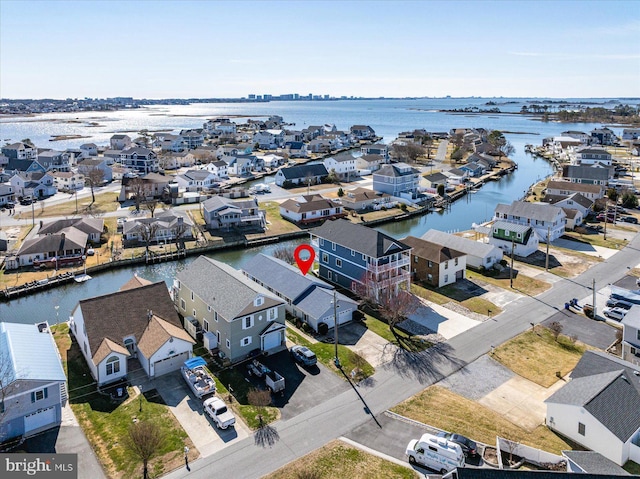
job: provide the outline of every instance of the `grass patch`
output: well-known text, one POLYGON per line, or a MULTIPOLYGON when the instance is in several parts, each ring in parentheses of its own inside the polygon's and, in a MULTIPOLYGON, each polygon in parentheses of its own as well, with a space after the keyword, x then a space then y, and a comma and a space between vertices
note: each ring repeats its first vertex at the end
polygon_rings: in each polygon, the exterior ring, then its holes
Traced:
POLYGON ((412 283, 411 288, 412 293, 436 304, 442 305, 452 301, 457 302, 471 311, 483 315, 489 315, 489 310, 493 316, 502 312, 502 309, 493 303, 480 297, 474 296, 470 297, 467 293, 460 290, 454 285, 450 285, 440 288, 436 291, 431 288, 412 283))
POLYGON ((406 466, 401 466, 348 445, 341 441, 335 440, 315 451, 286 465, 272 473, 264 477, 264 479, 299 479, 305 477, 316 479, 348 478, 353 479, 385 479, 389 478, 408 479, 419 478, 418 473, 406 466))
POLYGON ((439 305, 445 304, 452 300, 446 296, 431 289, 426 288, 423 286, 413 283, 411 285, 411 292, 415 295, 439 305))
POLYGON ((528 431, 513 424, 492 410, 443 388, 436 386, 432 386, 417 395, 410 398, 393 408, 393 412, 447 431, 453 431, 487 444, 495 444, 497 434, 543 450, 557 454, 563 450, 572 449, 572 445, 568 443, 545 426, 541 425, 537 427, 532 431, 528 431))
POLYGON ((143 395, 135 395, 134 388, 127 388, 131 397, 122 403, 113 403, 108 396, 99 393, 77 343, 68 334, 68 324, 57 326, 54 337, 63 361, 63 366, 68 378, 70 404, 83 430, 109 477, 114 478, 126 478, 140 475, 141 463, 125 445, 123 439, 134 420, 152 422, 160 428, 165 439, 155 458, 150 461, 149 467, 153 476, 161 475, 178 466, 183 462, 183 449, 185 445, 196 452, 192 442, 155 390, 149 391, 143 395))
POLYGON ((394 335, 391 331, 389 326, 387 323, 368 314, 365 314, 366 321, 363 323, 367 328, 369 330, 390 342, 396 341, 396 337, 394 335))
MULTIPOLYGON (((334 363, 335 351, 335 344, 317 342, 319 343, 311 343, 291 328, 287 326, 287 336, 293 342, 300 345, 306 346, 316 354, 318 361, 337 374, 341 377, 343 377, 342 373, 337 369, 334 363)), ((344 345, 338 344, 338 353, 342 369, 348 374, 354 369, 360 369, 364 378, 368 377, 374 374, 375 370, 363 357, 352 351, 344 345)))
MULTIPOLYGON (((619 249, 624 247, 628 242, 627 240, 615 238, 609 234, 607 239, 604 241, 604 235, 585 235, 572 231, 566 231, 564 236, 569 238, 596 246, 604 247, 612 249, 619 249)), ((607 224, 608 234, 613 229, 618 229, 607 224)))
MULTIPOLYGON (((280 214, 279 203, 272 201, 268 201, 263 203, 259 203, 259 208, 266 210, 266 217, 268 224, 268 229, 265 233, 271 236, 280 234, 300 231, 299 227, 293 223, 283 218, 280 214)), ((260 235, 255 235, 257 237, 264 236, 265 234, 260 235)), ((248 237, 254 235, 247 235, 248 237)))
POLYGON ((567 336, 560 335, 557 342, 549 329, 537 325, 535 332, 530 330, 508 341, 495 349, 492 357, 519 375, 544 387, 549 387, 558 380, 557 372, 564 376, 573 369, 587 348, 581 343, 573 343, 567 336))
MULTIPOLYGON (((118 210, 119 204, 117 201, 117 193, 111 192, 104 192, 95 195, 95 203, 91 204, 91 197, 78 199, 76 212, 76 204, 75 195, 70 195, 70 200, 54 205, 47 205, 46 202, 38 201, 34 206, 33 211, 35 218, 42 218, 56 216, 73 216, 77 214, 82 215, 89 212, 94 213, 104 213, 118 210)), ((19 219, 31 218, 32 215, 30 211, 15 216, 19 219)))
MULTIPOLYGON (((525 294, 532 296, 535 296, 545 291, 551 287, 551 284, 522 274, 517 274, 513 281, 513 289, 525 294)), ((481 274, 473 271, 467 270, 467 279, 474 281, 483 281, 505 289, 510 289, 510 278, 498 278, 481 274)))
POLYGON ((501 313, 502 309, 493 303, 480 297, 472 297, 474 298, 465 299, 459 303, 464 306, 471 311, 480 314, 489 316, 490 315, 494 316, 501 313))
POLYGON ((633 461, 629 460, 623 467, 623 469, 624 469, 631 474, 636 475, 640 475, 640 464, 637 463, 633 461))

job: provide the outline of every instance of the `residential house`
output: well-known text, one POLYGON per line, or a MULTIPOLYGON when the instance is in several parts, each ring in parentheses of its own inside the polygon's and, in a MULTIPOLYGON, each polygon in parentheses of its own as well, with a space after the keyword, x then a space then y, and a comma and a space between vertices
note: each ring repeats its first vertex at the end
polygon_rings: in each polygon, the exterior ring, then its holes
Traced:
POLYGON ((546 422, 548 427, 575 442, 604 456, 618 465, 623 465, 630 459, 636 461, 640 460, 640 381, 638 366, 603 352, 587 350, 572 372, 570 381, 544 401, 547 407, 546 422))
POLYGON ((576 192, 568 196, 546 194, 542 200, 542 202, 546 203, 566 209, 574 209, 578 210, 583 218, 590 214, 594 201, 581 194, 576 192))
POLYGON ((307 151, 313 153, 326 153, 332 150, 332 142, 325 138, 317 138, 310 141, 307 145, 307 151))
POLYGON ((288 141, 284 143, 284 151, 288 154, 290 158, 307 158, 307 146, 304 142, 300 141, 288 141))
POLYGON ((569 131, 565 131, 561 132, 561 135, 567 137, 573 138, 579 140, 581 144, 587 145, 587 144, 591 143, 591 135, 582 131, 568 130, 569 131))
POLYGON ((390 195, 385 193, 379 193, 372 190, 360 187, 350 190, 345 191, 345 195, 338 200, 345 207, 343 208, 357 211, 375 207, 381 207, 388 204, 391 208, 392 199, 390 195))
POLYGON ((365 170, 371 172, 373 172, 381 168, 386 162, 382 155, 372 154, 367 154, 356 158, 356 167, 360 170, 365 170))
POLYGON ((277 186, 300 185, 321 184, 328 175, 328 172, 326 168, 323 164, 306 164, 286 168, 282 168, 275 174, 275 182, 277 186))
POLYGON ((444 172, 447 177, 448 184, 452 185, 461 185, 467 181, 470 176, 469 170, 464 170, 460 168, 454 168, 444 172))
POLYGON ((191 316, 199 322, 205 332, 211 332, 215 334, 219 356, 233 363, 243 360, 255 351, 273 353, 286 349, 285 334, 285 311, 284 302, 271 292, 245 276, 239 271, 223 263, 201 255, 176 275, 173 286, 173 298, 178 311, 185 316, 191 316))
POLYGON ((169 210, 160 213, 152 218, 134 218, 127 221, 123 224, 122 236, 124 247, 146 244, 148 239, 149 244, 165 244, 180 241, 190 241, 194 239, 194 225, 190 218, 184 213, 174 210, 169 210))
POLYGON ((122 150, 106 150, 103 152, 103 156, 109 166, 113 165, 115 163, 120 163, 121 153, 122 155, 122 150))
POLYGON ((154 134, 154 140, 152 144, 153 148, 160 148, 164 152, 181 152, 185 150, 185 143, 180 135, 171 134, 162 132, 154 134))
POLYGON ((281 216, 288 220, 301 225, 323 221, 327 219, 337 218, 346 216, 340 204, 329 199, 324 198, 320 195, 316 194, 311 194, 285 200, 279 207, 281 216))
POLYGON ((209 120, 203 124, 204 130, 209 134, 214 136, 221 135, 235 135, 237 131, 237 125, 228 118, 218 118, 216 119, 209 120))
MULTIPOLYGON (((562 455, 567 464, 566 469, 568 473, 578 473, 590 475, 595 475, 596 479, 600 479, 609 478, 615 476, 631 476, 631 474, 621 467, 597 452, 593 451, 567 450, 563 450, 562 455)), ((574 475, 568 479, 576 479, 574 475)), ((561 479, 555 477, 551 479, 561 479)))
POLYGON ((640 305, 634 305, 629 310, 625 316, 621 321, 623 327, 622 344, 622 358, 627 361, 640 367, 640 305))
POLYGON ((45 173, 47 170, 34 159, 9 159, 9 160, 4 169, 4 172, 10 175, 21 173, 45 173))
POLYGON ((640 139, 640 128, 624 128, 622 134, 622 140, 629 141, 637 140, 640 139))
POLYGON ((499 204, 496 207, 494 216, 495 220, 502 220, 511 223, 531 226, 536 232, 541 240, 545 242, 553 241, 563 235, 565 231, 566 221, 566 215, 561 208, 547 204, 531 203, 520 201, 514 201, 511 205, 499 204))
POLYGON ((114 134, 110 139, 110 150, 124 150, 129 148, 132 144, 131 138, 125 134, 114 134))
POLYGON ((10 203, 15 204, 15 191, 13 187, 10 183, 0 183, 0 207, 3 207, 10 203))
POLYGON ((350 127, 350 132, 356 140, 369 140, 375 138, 375 131, 370 126, 366 125, 354 125, 350 127))
POLYGON ((126 176, 122 178, 122 185, 118 201, 125 201, 142 191, 145 200, 155 198, 160 198, 169 184, 175 180, 170 176, 164 176, 157 173, 150 173, 142 177, 137 177, 126 176))
POLYGON ((19 197, 25 197, 29 196, 40 199, 52 196, 57 192, 57 190, 54 184, 54 179, 51 173, 33 172, 27 173, 19 173, 15 174, 11 177, 10 182, 16 193, 19 197))
POLYGON ((592 142, 596 144, 611 146, 617 143, 618 139, 614 132, 610 128, 604 127, 606 128, 596 128, 591 131, 592 142))
POLYGON ((491 227, 491 231, 488 235, 488 243, 498 247, 508 255, 512 253, 517 256, 523 257, 527 257, 538 250, 539 240, 537 234, 531 226, 511 223, 503 221, 495 221, 491 227))
POLYGON ((467 162, 471 163, 475 163, 483 167, 485 171, 493 169, 497 165, 497 161, 493 157, 489 155, 477 152, 473 152, 467 159, 467 162))
POLYGON ((207 163, 204 167, 205 169, 213 174, 219 179, 223 179, 228 178, 228 166, 226 162, 222 160, 217 160, 207 163))
POLYGON ((125 378, 129 372, 129 367, 140 368, 128 360, 136 358, 148 377, 153 378, 178 370, 186 360, 192 357, 192 349, 195 342, 183 328, 164 281, 138 286, 128 284, 118 292, 79 301, 70 316, 69 329, 76 339, 93 377, 99 386, 125 378))
POLYGON ((43 265, 47 267, 56 268, 68 264, 81 263, 87 247, 88 235, 82 231, 73 227, 69 227, 58 233, 34 237, 23 242, 17 254, 17 265, 22 266, 43 265))
POLYGON ((86 144, 82 144, 79 148, 83 153, 86 157, 94 157, 98 155, 98 148, 96 144, 94 143, 84 143, 86 144))
POLYGON ((132 168, 141 173, 145 174, 159 171, 159 165, 157 155, 154 151, 144 147, 133 147, 122 151, 120 155, 120 161, 122 165, 132 168))
POLYGON ((466 263, 466 255, 463 253, 442 245, 411 236, 402 239, 402 243, 411 247, 411 272, 413 281, 421 281, 438 288, 446 285, 455 283, 457 280, 465 278, 466 263))
POLYGON ((274 169, 280 166, 284 163, 284 157, 273 154, 256 154, 256 157, 261 160, 266 168, 274 169))
POLYGON ((414 195, 417 191, 420 179, 420 175, 418 170, 405 163, 397 163, 384 166, 373 173, 373 189, 378 192, 387 193, 393 196, 414 195))
POLYGON ((223 156, 248 155, 252 153, 252 145, 248 145, 244 146, 240 144, 234 144, 232 145, 221 145, 216 149, 215 153, 218 158, 222 158, 223 156))
POLYGON ((584 215, 579 210, 571 208, 562 208, 562 209, 566 216, 566 230, 575 230, 576 227, 582 225, 584 221, 584 215))
POLYGON ((189 170, 181 175, 176 175, 175 180, 179 186, 179 188, 183 188, 187 191, 207 191, 219 185, 217 176, 213 173, 205 169, 203 170, 189 170))
POLYGON ((210 230, 224 230, 228 231, 232 229, 256 228, 263 229, 266 227, 266 211, 259 208, 257 199, 239 200, 234 200, 219 196, 215 196, 203 202, 203 214, 205 223, 210 230))
POLYGON ((366 155, 379 155, 383 157, 385 163, 389 163, 389 146, 385 144, 371 144, 369 145, 362 145, 360 149, 363 156, 366 155))
POLYGON ((284 144, 284 130, 280 129, 267 129, 255 133, 252 140, 254 144, 257 144, 260 148, 269 149, 274 149, 280 147, 284 144))
POLYGON ((101 173, 97 175, 102 176, 102 183, 110 183, 113 179, 113 168, 108 163, 107 159, 103 157, 96 157, 82 160, 77 165, 78 174, 79 173, 86 177, 96 175, 93 171, 97 170, 101 172, 101 173))
POLYGON ((603 197, 605 192, 605 187, 597 184, 590 184, 560 180, 550 180, 547 185, 546 190, 546 196, 560 196, 567 197, 577 193, 593 202, 603 197))
POLYGON ((470 177, 477 177, 482 176, 485 172, 486 168, 479 164, 474 162, 469 162, 459 167, 460 170, 468 172, 470 177))
POLYGON ((187 149, 194 149, 199 147, 203 145, 204 141, 204 137, 203 133, 201 129, 189 129, 185 130, 180 130, 179 136, 182 142, 187 149))
POLYGON ((190 167, 197 163, 196 157, 192 151, 182 151, 178 152, 166 152, 161 154, 158 159, 159 167, 163 170, 173 170, 185 167, 190 167))
POLYGON ((10 159, 6 156, 2 154, 0 154, 0 170, 2 170, 8 164, 9 160, 10 159))
POLYGON ((242 271, 245 276, 264 287, 269 291, 285 301, 285 308, 287 312, 317 332, 319 323, 325 323, 329 329, 335 326, 335 315, 337 311, 339 325, 351 321, 353 313, 358 307, 358 303, 339 293, 335 292, 335 287, 317 278, 313 275, 302 275, 299 269, 279 259, 259 253, 243 265, 242 271), (336 307, 334 308, 334 296, 336 301, 336 307))
POLYGON ((571 165, 564 165, 562 175, 564 180, 576 183, 599 185, 606 186, 614 177, 615 171, 613 167, 595 166, 571 165))
POLYGON ((11 160, 36 160, 38 155, 38 150, 34 147, 21 142, 10 144, 1 147, 1 153, 11 160))
POLYGON ((221 158, 227 165, 227 171, 228 175, 240 177, 245 176, 250 176, 253 168, 256 157, 252 155, 237 154, 233 156, 226 155, 221 158))
POLYGON ((311 125, 301 131, 304 136, 304 141, 310 142, 316 138, 324 133, 324 127, 315 125, 311 125))
POLYGON ((285 130, 284 135, 285 147, 287 143, 292 142, 304 142, 304 135, 302 131, 298 130, 285 130))
POLYGON ((590 166, 599 165, 608 167, 612 166, 612 156, 601 146, 583 146, 576 149, 573 154, 574 158, 573 164, 577 165, 590 166))
POLYGON ((54 170, 59 171, 70 171, 69 156, 67 152, 58 151, 54 150, 46 150, 38 153, 38 162, 44 167, 46 171, 50 171, 54 170))
POLYGON ((448 176, 440 172, 437 173, 434 173, 423 177, 425 181, 427 188, 427 192, 432 194, 436 194, 439 186, 443 185, 446 190, 447 184, 448 176))
POLYGON ((328 172, 334 171, 339 180, 345 180, 348 182, 354 179, 358 176, 356 164, 356 159, 350 155, 343 155, 336 157, 329 157, 324 159, 323 163, 328 172))
POLYGON ((310 231, 311 242, 316 252, 315 257, 320 278, 354 291, 372 295, 377 298, 383 290, 396 291, 401 288, 410 289, 410 260, 411 248, 399 241, 374 229, 352 223, 344 219, 332 220, 310 231))
POLYGON ((2 396, 0 400, 2 419, 0 426, 0 438, 4 440, 20 437, 29 437, 46 430, 59 426, 62 420, 62 409, 65 405, 68 397, 65 375, 58 350, 47 323, 33 324, 12 323, 3 321, 0 325, 0 356, 2 360, 2 396))
POLYGON ((503 251, 497 246, 432 229, 424 234, 421 239, 444 246, 447 246, 455 250, 467 254, 466 260, 467 266, 478 270, 491 268, 502 260, 503 256, 503 251))
POLYGON ((101 218, 85 217, 73 218, 57 220, 50 223, 44 224, 41 220, 40 227, 37 234, 40 236, 64 232, 67 228, 72 227, 81 231, 87 234, 89 242, 95 245, 101 244, 101 235, 105 232, 104 227, 104 219, 101 218))
POLYGON ((58 191, 68 192, 76 191, 84 188, 85 181, 85 177, 80 173, 66 172, 61 171, 52 173, 54 185, 58 191))

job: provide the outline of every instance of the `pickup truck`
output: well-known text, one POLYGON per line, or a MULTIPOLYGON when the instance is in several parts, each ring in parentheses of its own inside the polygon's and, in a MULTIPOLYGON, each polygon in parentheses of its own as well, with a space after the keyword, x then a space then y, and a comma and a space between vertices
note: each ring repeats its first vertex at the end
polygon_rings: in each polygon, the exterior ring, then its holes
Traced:
POLYGON ((210 397, 203 402, 204 409, 219 429, 225 430, 231 426, 234 426, 235 422, 235 417, 228 409, 223 400, 217 397, 210 397))

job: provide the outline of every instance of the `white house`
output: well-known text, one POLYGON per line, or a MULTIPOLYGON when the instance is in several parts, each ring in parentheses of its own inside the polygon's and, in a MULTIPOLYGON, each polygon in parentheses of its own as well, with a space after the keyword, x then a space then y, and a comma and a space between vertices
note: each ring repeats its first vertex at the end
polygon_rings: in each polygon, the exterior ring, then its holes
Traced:
POLYGON ((565 231, 566 221, 566 215, 561 208, 547 204, 531 203, 520 201, 514 201, 511 205, 499 204, 496 206, 494 218, 496 221, 501 220, 508 222, 532 227, 536 232, 542 241, 553 241, 563 235, 565 231))
POLYGON ((166 286, 165 282, 151 283, 132 280, 118 292, 83 300, 74 308, 70 321, 70 331, 75 336, 93 377, 99 385, 113 382, 127 376, 130 358, 137 358, 142 369, 152 378, 177 370, 192 354, 193 340, 183 328, 166 286))
POLYGON ((271 129, 267 130, 264 130, 257 132, 253 135, 253 143, 258 145, 261 148, 272 149, 280 147, 284 144, 284 130, 278 129, 271 129))
POLYGON ((101 171, 102 179, 104 183, 112 182, 113 178, 113 169, 108 163, 107 158, 101 157, 96 157, 94 158, 88 158, 83 160, 79 162, 77 166, 78 172, 84 176, 92 175, 92 171, 97 169, 101 171))
POLYGON ((221 160, 217 160, 207 163, 204 167, 205 169, 213 174, 220 179, 224 178, 228 178, 228 166, 226 162, 221 160))
POLYGON ((92 156, 97 156, 98 154, 98 149, 96 144, 94 143, 85 143, 80 146, 79 149, 84 152, 85 156, 85 157, 92 156))
POLYGON ((114 134, 110 139, 110 149, 115 150, 123 150, 129 148, 132 144, 131 138, 125 134, 114 134))
POLYGON ((580 194, 584 197, 592 201, 592 202, 604 196, 604 186, 593 184, 589 184, 558 180, 550 180, 547 185, 546 191, 546 195, 568 197, 576 193, 580 194))
POLYGON ((535 231, 529 226, 522 225, 500 221, 495 221, 491 227, 491 231, 488 235, 488 243, 500 248, 509 256, 513 250, 514 255, 522 257, 526 257, 532 254, 538 250, 539 240, 535 231))
POLYGON ((576 149, 573 154, 574 158, 573 164, 582 165, 588 165, 590 166, 597 165, 612 166, 612 155, 601 146, 583 146, 576 149))
POLYGON ((432 229, 424 234, 421 238, 428 241, 452 248, 467 255, 467 265, 477 269, 483 268, 487 269, 492 267, 503 258, 503 251, 497 246, 480 242, 432 229))
POLYGON ((640 305, 634 305, 629 310, 625 316, 621 321, 623 327, 622 348, 622 357, 623 359, 640 367, 640 305))
POLYGON ((640 461, 640 378, 637 366, 603 352, 589 351, 585 352, 571 374, 571 380, 545 401, 547 407, 546 422, 548 427, 583 446, 599 453, 619 465, 623 465, 629 460, 640 461))
POLYGON ((54 179, 51 173, 44 173, 38 172, 24 173, 20 172, 11 177, 10 182, 17 196, 31 196, 37 198, 43 198, 51 196, 55 194, 57 190, 54 184, 54 179))
POLYGON ((296 198, 291 198, 286 200, 280 204, 280 215, 284 218, 296 223, 303 224, 321 221, 331 218, 337 218, 346 216, 341 205, 329 199, 324 198, 320 195, 316 194, 306 195, 296 198))
POLYGON ((181 175, 176 175, 175 179, 179 186, 179 188, 183 188, 187 191, 201 191, 213 189, 218 183, 218 176, 207 170, 189 170, 181 175))
POLYGON ((81 173, 65 172, 53 172, 52 174, 54 181, 54 185, 58 191, 74 191, 79 190, 84 188, 85 181, 85 177, 81 173))
POLYGON ((356 158, 349 156, 343 155, 336 158, 330 157, 324 159, 323 163, 328 172, 332 172, 334 170, 339 179, 349 181, 358 176, 357 171, 356 158))

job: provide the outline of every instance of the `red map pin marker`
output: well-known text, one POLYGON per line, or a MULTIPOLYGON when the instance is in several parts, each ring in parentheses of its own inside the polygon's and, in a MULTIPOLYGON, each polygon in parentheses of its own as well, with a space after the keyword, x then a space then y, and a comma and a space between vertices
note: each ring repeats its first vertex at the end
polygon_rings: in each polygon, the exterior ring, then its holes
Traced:
POLYGON ((315 257, 315 251, 311 246, 306 244, 302 244, 297 247, 294 252, 294 257, 299 268, 305 276, 313 264, 315 257), (307 251, 308 255, 304 253, 307 251))

